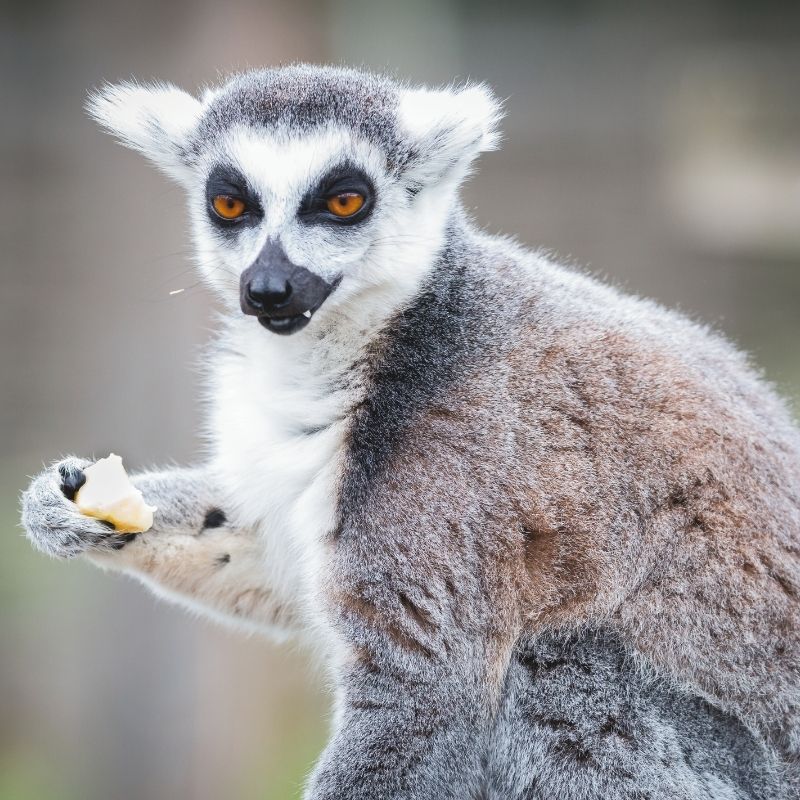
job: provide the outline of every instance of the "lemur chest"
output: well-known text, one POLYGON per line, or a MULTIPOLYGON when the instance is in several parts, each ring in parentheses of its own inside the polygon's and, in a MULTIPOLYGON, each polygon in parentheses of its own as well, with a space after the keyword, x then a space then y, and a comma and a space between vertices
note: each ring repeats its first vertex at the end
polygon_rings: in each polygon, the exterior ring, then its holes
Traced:
POLYGON ((219 368, 211 422, 215 461, 237 520, 241 524, 258 527, 264 539, 269 559, 291 580, 301 580, 319 570, 324 535, 335 525, 337 485, 346 461, 348 411, 358 399, 358 388, 321 362, 287 358, 285 352, 265 348, 255 357, 231 359, 219 368))

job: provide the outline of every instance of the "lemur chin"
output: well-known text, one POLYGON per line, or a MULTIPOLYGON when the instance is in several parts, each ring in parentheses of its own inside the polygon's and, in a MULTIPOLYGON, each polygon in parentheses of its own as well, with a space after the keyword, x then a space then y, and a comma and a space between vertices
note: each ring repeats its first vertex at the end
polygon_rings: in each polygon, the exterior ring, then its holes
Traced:
POLYGON ((133 481, 156 511, 152 530, 127 540, 80 513, 64 493, 79 483, 87 460, 70 457, 38 475, 23 498, 23 521, 34 545, 55 556, 83 556, 105 568, 134 574, 159 594, 241 628, 303 639, 327 666, 335 695, 332 738, 305 791, 310 800, 446 800, 798 798, 800 791, 800 435, 782 401, 725 339, 675 312, 628 295, 478 228, 460 204, 459 187, 479 153, 497 146, 500 104, 482 84, 431 90, 348 69, 301 65, 238 74, 198 99, 168 84, 107 86, 91 96, 88 110, 105 127, 185 186, 200 271, 225 308, 221 332, 208 354, 210 459, 198 466, 139 474, 133 481))

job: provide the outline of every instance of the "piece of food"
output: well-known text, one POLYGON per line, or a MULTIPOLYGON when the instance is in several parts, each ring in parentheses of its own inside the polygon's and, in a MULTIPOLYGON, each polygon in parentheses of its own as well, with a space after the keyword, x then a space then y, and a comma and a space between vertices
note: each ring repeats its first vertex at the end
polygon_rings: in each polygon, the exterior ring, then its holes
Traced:
POLYGON ((76 494, 74 501, 82 514, 112 523, 118 533, 133 533, 144 532, 150 529, 153 523, 153 514, 158 508, 146 504, 140 491, 133 486, 123 466, 121 458, 113 453, 83 470, 87 480, 76 494))

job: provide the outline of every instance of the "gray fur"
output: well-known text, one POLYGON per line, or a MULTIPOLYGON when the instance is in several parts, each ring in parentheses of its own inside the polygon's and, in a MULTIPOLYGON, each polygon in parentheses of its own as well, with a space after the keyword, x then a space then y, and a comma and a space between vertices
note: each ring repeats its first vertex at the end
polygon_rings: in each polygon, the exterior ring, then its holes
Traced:
POLYGON ((384 150, 394 164, 408 157, 408 147, 397 130, 394 112, 397 101, 396 85, 376 76, 350 69, 322 69, 305 64, 280 68, 253 71, 232 77, 214 96, 190 144, 190 151, 201 152, 236 125, 290 130, 294 135, 323 127, 331 122, 357 132, 384 150))
POLYGON ((552 797, 569 800, 587 797, 683 800, 688 798, 774 800, 792 796, 782 780, 780 763, 774 754, 736 718, 725 715, 711 705, 675 689, 644 664, 636 663, 612 634, 587 629, 578 633, 546 634, 517 646, 507 673, 502 703, 489 752, 483 796, 488 800, 545 800, 552 797))
MULTIPOLYGON (((384 317, 358 321, 358 290, 337 306, 350 274, 298 340, 291 390, 311 378, 309 409, 280 409, 286 440, 301 448, 344 430, 331 501, 334 518, 310 545, 312 576, 292 600, 264 578, 271 560, 260 555, 252 526, 267 528, 271 520, 249 512, 273 486, 251 485, 268 451, 228 474, 225 493, 207 471, 166 474, 147 485, 146 498, 162 507, 158 530, 103 558, 133 569, 230 617, 258 616, 260 623, 304 627, 325 639, 336 688, 335 731, 307 789, 312 800, 492 798, 793 799, 800 794, 800 437, 782 401, 729 343, 707 329, 653 303, 633 298, 477 229, 458 203, 454 185, 436 250, 411 296, 400 295, 384 317), (199 535, 210 509, 220 508, 231 523, 199 535), (244 541, 250 571, 235 573, 244 541), (347 399, 338 416, 324 402, 340 396, 347 399), (198 580, 181 568, 198 563, 198 580)), ((483 130, 442 123, 421 137, 406 133, 399 116, 405 86, 351 70, 300 66, 236 76, 199 107, 174 126, 182 142, 150 142, 140 125, 117 123, 100 98, 94 108, 106 125, 161 162, 177 148, 193 170, 221 158, 231 125, 291 140, 334 121, 379 149, 386 167, 375 181, 409 213, 463 173, 494 125, 490 102, 483 130)), ((35 545, 56 555, 103 551, 108 533, 74 514, 49 471, 35 481, 24 499, 23 520, 35 545)), ((262 339, 254 340, 252 321, 232 315, 215 353, 217 382, 258 373, 262 339)), ((358 235, 378 237, 379 222, 392 216, 378 197, 375 224, 358 235)), ((407 243, 394 238, 400 265, 407 243)))

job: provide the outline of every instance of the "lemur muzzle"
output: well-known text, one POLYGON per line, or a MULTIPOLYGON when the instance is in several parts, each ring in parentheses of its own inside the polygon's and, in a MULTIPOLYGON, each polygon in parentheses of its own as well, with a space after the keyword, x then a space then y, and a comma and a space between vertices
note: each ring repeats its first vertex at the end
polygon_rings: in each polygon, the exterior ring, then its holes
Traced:
POLYGON ((242 273, 240 280, 240 305, 244 314, 256 316, 262 326, 273 332, 286 335, 298 331, 307 325, 315 311, 319 308, 336 286, 336 282, 330 283, 304 267, 293 264, 288 258, 279 242, 269 240, 253 264, 242 273))

